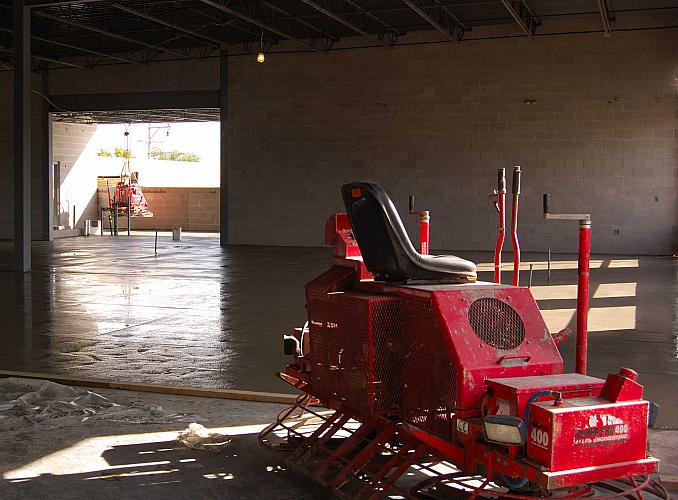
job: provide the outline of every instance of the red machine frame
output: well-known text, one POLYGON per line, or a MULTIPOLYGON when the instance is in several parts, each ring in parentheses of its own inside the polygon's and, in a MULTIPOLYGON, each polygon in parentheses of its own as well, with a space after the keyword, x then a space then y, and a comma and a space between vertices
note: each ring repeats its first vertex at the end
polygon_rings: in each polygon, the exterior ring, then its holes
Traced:
MULTIPOLYGON (((260 440, 269 444, 281 435, 300 443, 288 457, 288 463, 308 473, 338 495, 377 498, 389 489, 403 493, 397 482, 410 466, 433 470, 431 463, 445 463, 459 471, 425 480, 426 485, 455 484, 470 494, 520 498, 578 496, 591 493, 592 484, 626 477, 627 487, 614 486, 601 499, 647 490, 664 497, 663 489, 648 479, 635 480, 657 472, 658 460, 646 454, 649 402, 644 400, 636 372, 624 368, 604 380, 585 376, 586 329, 577 332, 577 373, 563 374, 563 362, 556 346, 562 340, 549 332, 529 289, 495 283, 438 284, 434 283, 408 284, 376 281, 364 265, 347 214, 334 214, 326 221, 325 242, 334 246, 331 268, 306 285, 308 326, 287 337, 296 343, 295 359, 279 377, 306 393, 296 406, 261 433, 260 440), (489 416, 498 416, 497 422, 510 422, 526 436, 519 442, 490 440, 487 433, 489 416), (319 422, 306 433, 299 430, 304 425, 288 421, 295 409, 312 414, 319 422), (327 417, 307 407, 312 402, 334 410, 327 417), (336 449, 329 445, 338 438, 342 441, 336 449)), ((580 286, 588 277, 588 241, 585 234, 581 239, 580 286)), ((516 230, 520 168, 514 172, 514 248, 518 248, 516 230)), ((581 296, 578 304, 587 309, 588 297, 581 296)))

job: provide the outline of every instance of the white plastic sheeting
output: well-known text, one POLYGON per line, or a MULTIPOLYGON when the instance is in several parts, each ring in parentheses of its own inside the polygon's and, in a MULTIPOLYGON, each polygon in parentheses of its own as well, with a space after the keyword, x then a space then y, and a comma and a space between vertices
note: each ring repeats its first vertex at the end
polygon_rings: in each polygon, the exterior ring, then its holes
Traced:
POLYGON ((63 385, 48 381, 13 378, 0 379, 0 431, 8 431, 36 425, 55 426, 81 424, 91 420, 104 420, 114 422, 141 423, 161 423, 190 421, 196 418, 165 411, 159 406, 133 404, 128 406, 117 404, 103 396, 84 389, 63 385))
POLYGON ((197 423, 191 423, 186 430, 179 433, 178 440, 184 445, 190 448, 195 449, 211 451, 219 451, 228 446, 232 439, 228 435, 211 432, 202 425, 197 423))

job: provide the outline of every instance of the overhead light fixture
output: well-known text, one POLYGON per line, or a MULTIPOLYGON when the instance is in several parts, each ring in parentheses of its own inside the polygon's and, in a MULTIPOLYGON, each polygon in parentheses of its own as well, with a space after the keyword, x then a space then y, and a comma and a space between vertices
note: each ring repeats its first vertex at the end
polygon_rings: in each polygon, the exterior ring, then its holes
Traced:
POLYGON ((263 27, 261 27, 260 49, 260 50, 257 56, 257 62, 260 63, 264 63, 265 61, 265 57, 263 45, 263 38, 264 34, 263 31, 263 27))

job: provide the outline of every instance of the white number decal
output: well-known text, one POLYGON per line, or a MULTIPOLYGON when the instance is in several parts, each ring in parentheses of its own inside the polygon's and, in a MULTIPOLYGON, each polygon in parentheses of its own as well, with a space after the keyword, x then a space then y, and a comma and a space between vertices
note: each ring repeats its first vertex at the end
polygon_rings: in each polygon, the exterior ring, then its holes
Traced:
POLYGON ((544 448, 548 447, 549 441, 549 437, 548 433, 544 430, 540 429, 536 427, 533 427, 530 437, 531 441, 535 444, 544 448))

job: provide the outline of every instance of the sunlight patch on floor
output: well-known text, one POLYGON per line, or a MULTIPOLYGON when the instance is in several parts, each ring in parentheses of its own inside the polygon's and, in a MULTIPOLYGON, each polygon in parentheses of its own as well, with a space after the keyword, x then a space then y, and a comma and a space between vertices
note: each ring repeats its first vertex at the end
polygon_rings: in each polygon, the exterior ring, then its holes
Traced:
MULTIPOLYGON (((639 263, 638 259, 592 259, 590 262, 590 269, 613 268, 639 268, 639 263)), ((551 270, 576 270, 578 267, 578 260, 553 260, 551 263, 551 270)), ((548 268, 548 262, 544 260, 542 261, 522 261, 520 267, 520 271, 529 271, 531 264, 533 267, 533 271, 546 271, 548 268)), ((494 263, 483 262, 477 264, 477 270, 480 272, 494 271, 494 263)), ((513 265, 512 261, 505 261, 502 265, 502 271, 505 273, 511 273, 513 269, 513 265)))
MULTIPOLYGON (((588 332, 597 332, 621 330, 631 330, 636 328, 636 306, 614 306, 612 307, 600 307, 590 309, 588 319, 588 332)), ((569 309, 561 309, 543 310, 541 311, 548 328, 552 332, 557 332, 570 325, 575 323, 576 309, 573 308, 569 309)))
MULTIPOLYGON (((115 447, 144 444, 150 447, 152 443, 160 443, 175 442, 178 448, 184 447, 177 441, 178 431, 165 431, 164 432, 112 435, 85 439, 71 446, 47 455, 21 467, 5 472, 2 476, 4 480, 19 481, 40 476, 41 474, 62 475, 70 475, 95 472, 99 471, 103 473, 131 467, 147 467, 157 465, 167 465, 171 463, 165 460, 151 461, 142 461, 120 465, 110 465, 103 457, 105 451, 115 447)), ((214 428, 207 429, 211 432, 232 436, 259 433, 266 425, 264 424, 214 428)), ((154 450, 159 453, 158 458, 163 458, 162 453, 173 449, 164 447, 154 450)), ((152 454, 144 452, 142 457, 149 458, 152 454)), ((122 473, 113 475, 124 475, 122 473)))
MULTIPOLYGON (((633 282, 628 282, 624 283, 602 283, 597 285, 591 284, 592 299, 609 298, 635 297, 636 293, 637 283, 633 282)), ((577 284, 572 285, 555 285, 533 286, 529 289, 536 300, 577 299, 577 284)))

